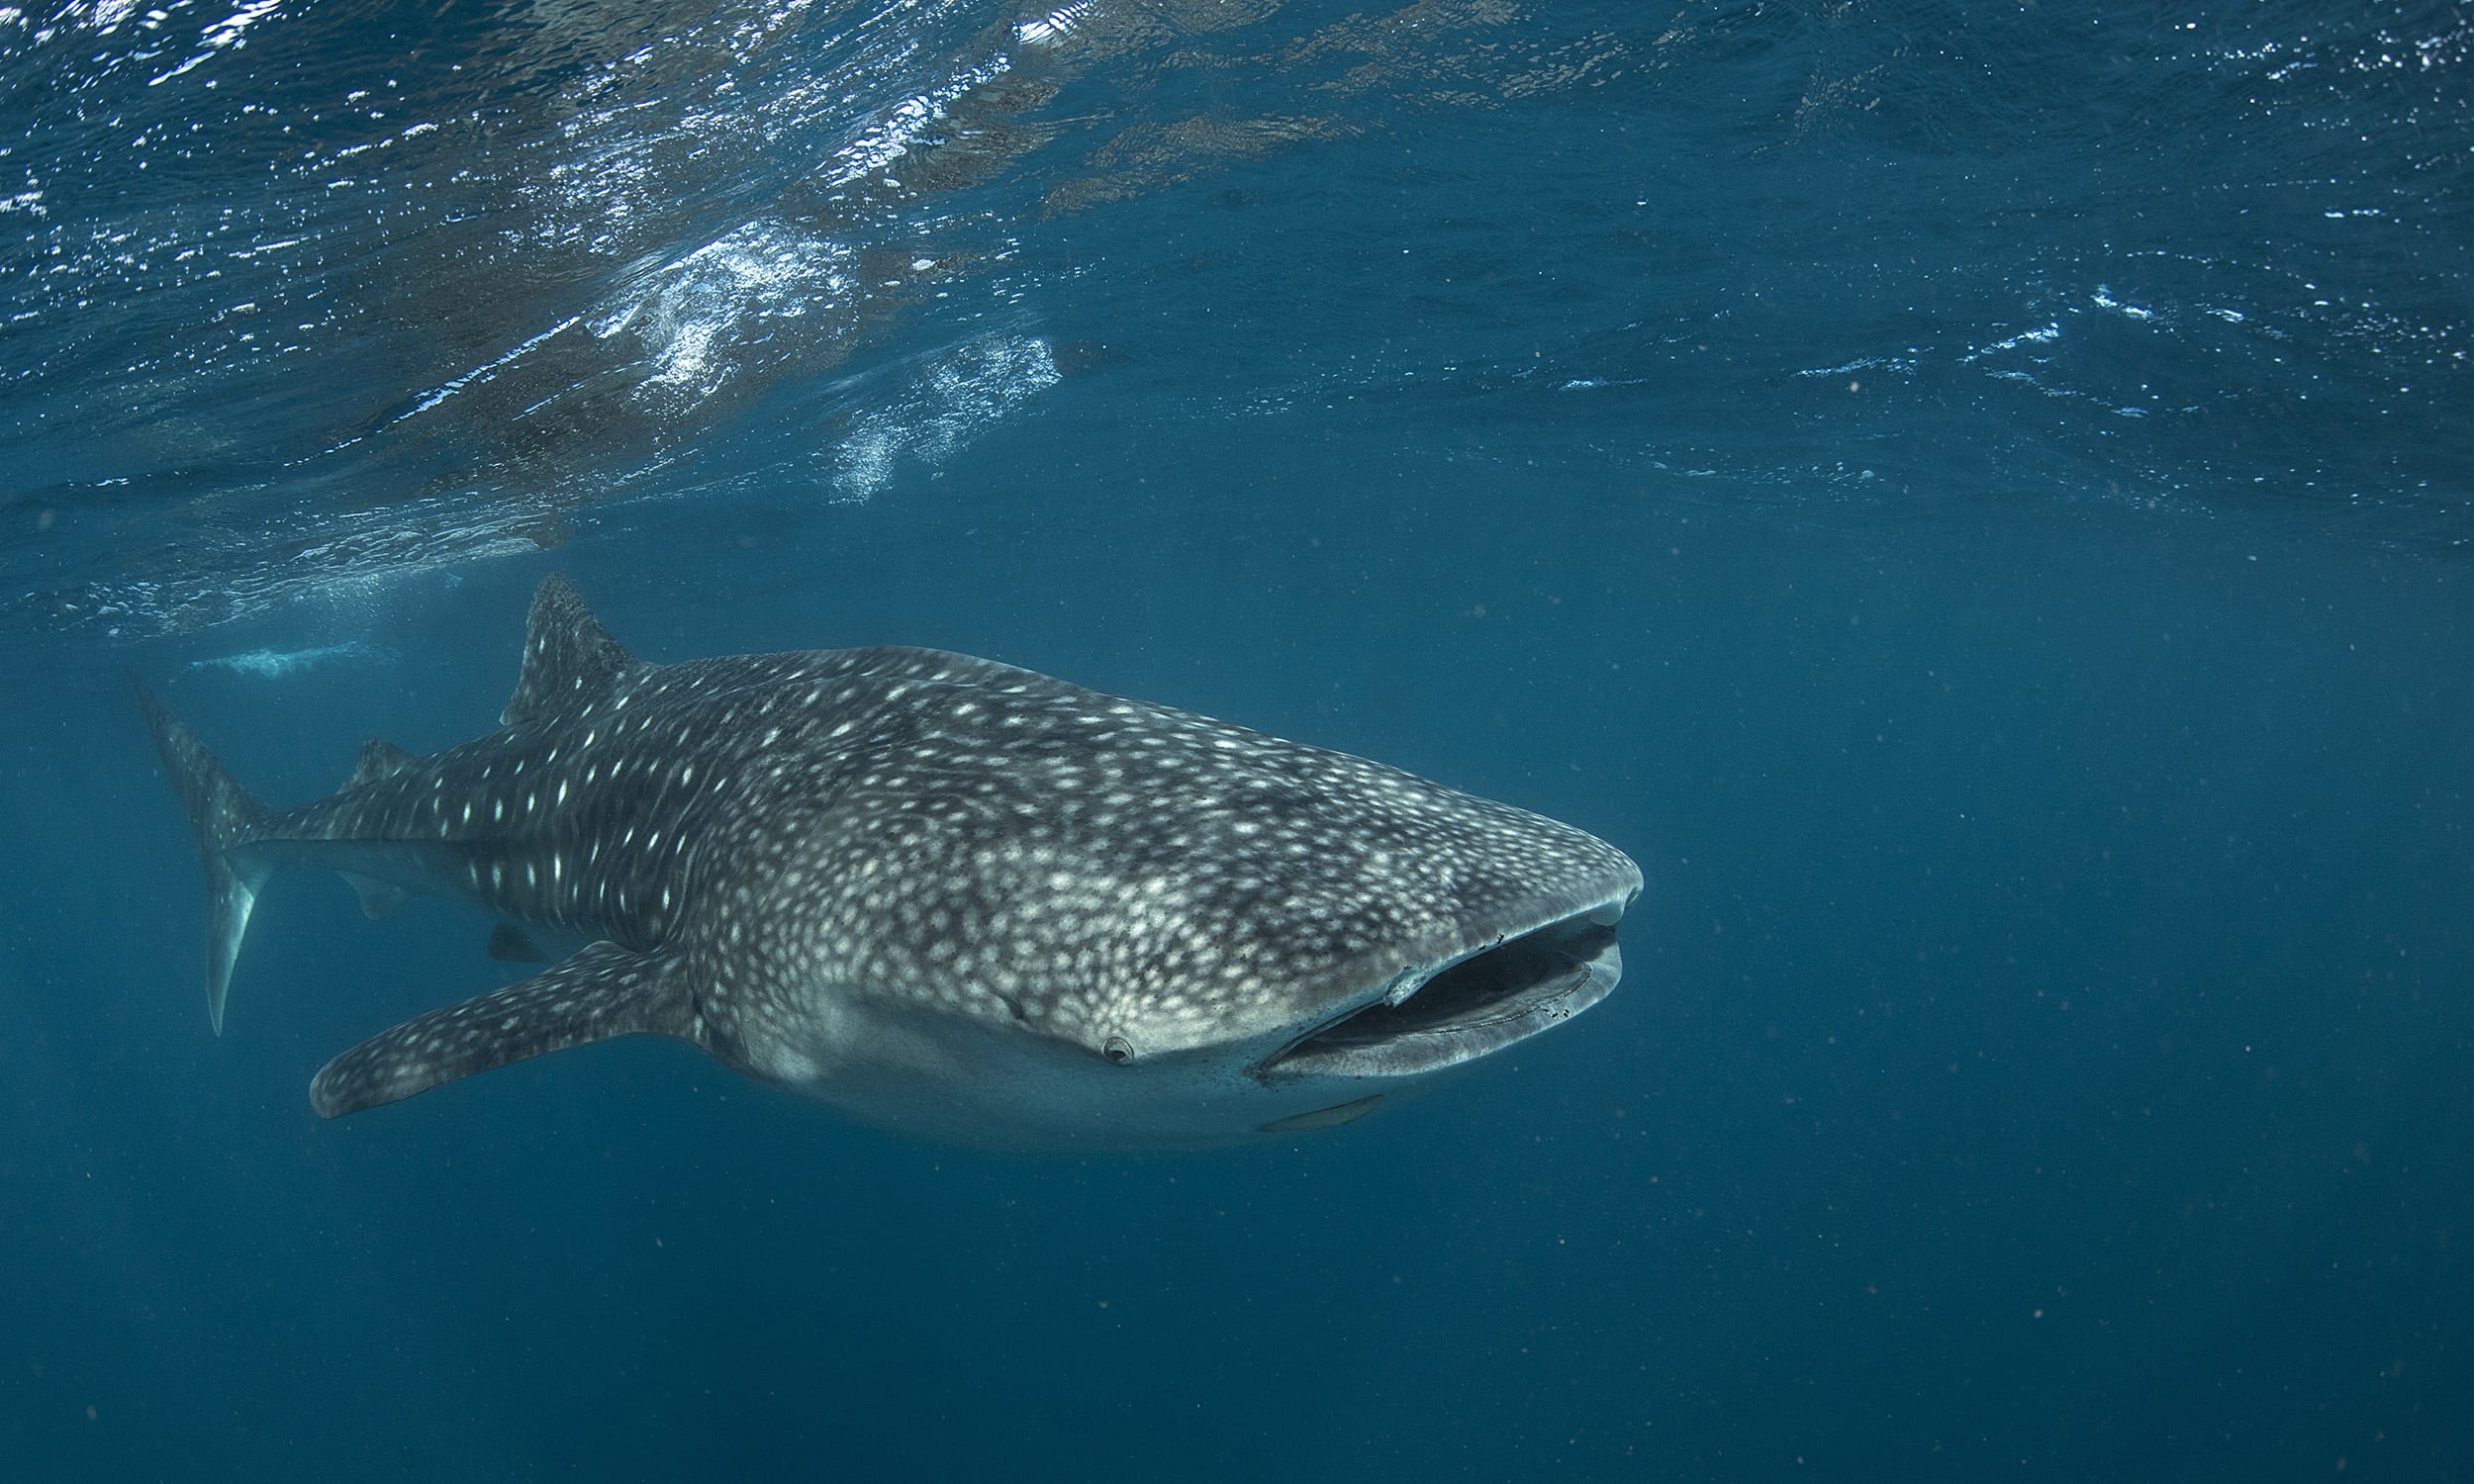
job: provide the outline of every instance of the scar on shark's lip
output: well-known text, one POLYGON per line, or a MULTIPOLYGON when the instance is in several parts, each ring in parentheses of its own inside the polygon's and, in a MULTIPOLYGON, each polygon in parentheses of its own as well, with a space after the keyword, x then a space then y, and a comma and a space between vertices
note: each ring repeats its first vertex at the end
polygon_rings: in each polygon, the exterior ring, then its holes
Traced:
POLYGON ((1309 1075, 1395 1077, 1419 1075, 1479 1057, 1526 1039, 1590 1007, 1612 990, 1622 972, 1615 928, 1627 902, 1611 901, 1494 942, 1447 963, 1403 992, 1396 987, 1324 1023, 1264 1062, 1256 1074, 1267 1081, 1309 1075))

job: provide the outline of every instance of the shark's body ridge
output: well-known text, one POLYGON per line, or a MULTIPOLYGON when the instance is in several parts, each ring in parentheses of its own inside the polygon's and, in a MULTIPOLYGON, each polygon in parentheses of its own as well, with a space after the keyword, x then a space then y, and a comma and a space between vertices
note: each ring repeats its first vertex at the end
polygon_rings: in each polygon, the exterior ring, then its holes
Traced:
POLYGON ((313 1106, 326 1117, 371 1108, 509 1062, 615 1036, 655 1033, 690 1041, 737 1071, 920 1135, 1010 1145, 1189 1146, 1350 1122, 1404 1082, 1526 1038, 1601 999, 1621 974, 1613 928, 1642 883, 1626 856, 1581 831, 1372 763, 968 656, 895 646, 647 664, 620 647, 555 576, 534 597, 520 683, 495 733, 424 758, 373 740, 338 793, 288 811, 258 803, 151 695, 146 715, 196 831, 210 881, 209 1002, 217 1030, 255 893, 280 865, 319 865, 345 874, 374 915, 415 892, 460 897, 498 918, 494 957, 536 957, 543 942, 575 949, 536 976, 396 1026, 336 1058, 312 1082, 313 1106))

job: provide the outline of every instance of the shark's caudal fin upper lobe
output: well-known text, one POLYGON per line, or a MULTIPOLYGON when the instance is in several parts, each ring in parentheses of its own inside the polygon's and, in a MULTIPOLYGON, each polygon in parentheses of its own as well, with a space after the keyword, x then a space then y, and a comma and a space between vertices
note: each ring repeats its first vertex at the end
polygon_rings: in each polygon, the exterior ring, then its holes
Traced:
POLYGON ((243 788, 205 747, 142 682, 137 692, 158 751, 180 796, 196 836, 208 877, 211 915, 207 954, 208 998, 211 1022, 220 1035, 233 969, 258 892, 272 869, 269 864, 235 854, 262 832, 270 811, 243 788))

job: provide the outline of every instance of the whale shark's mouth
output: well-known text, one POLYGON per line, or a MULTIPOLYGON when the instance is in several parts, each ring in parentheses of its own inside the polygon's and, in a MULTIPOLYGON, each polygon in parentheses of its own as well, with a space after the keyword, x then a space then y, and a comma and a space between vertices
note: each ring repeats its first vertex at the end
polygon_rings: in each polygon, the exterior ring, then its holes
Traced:
POLYGON ((1263 1064, 1258 1074, 1268 1079, 1301 1075, 1403 1076, 1424 1073, 1491 1053, 1560 1023, 1596 1003, 1612 990, 1622 974, 1615 925, 1623 904, 1613 902, 1505 940, 1451 963, 1404 993, 1396 991, 1319 1027, 1263 1064))

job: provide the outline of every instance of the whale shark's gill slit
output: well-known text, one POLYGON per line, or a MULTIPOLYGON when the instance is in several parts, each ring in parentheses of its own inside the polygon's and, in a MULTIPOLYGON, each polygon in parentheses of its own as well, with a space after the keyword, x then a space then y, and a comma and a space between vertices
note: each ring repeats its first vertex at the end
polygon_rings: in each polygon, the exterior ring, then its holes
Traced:
POLYGON ((1264 1074, 1409 1075, 1465 1061, 1534 1033, 1548 1023, 1568 1017, 1601 998, 1620 972, 1614 925, 1602 909, 1562 919, 1452 964, 1397 1003, 1378 1001, 1310 1034, 1263 1066, 1264 1074))

